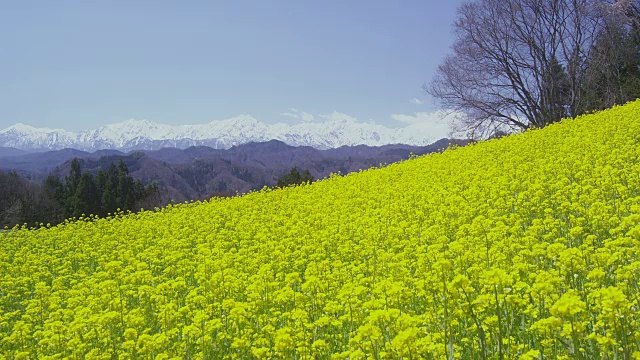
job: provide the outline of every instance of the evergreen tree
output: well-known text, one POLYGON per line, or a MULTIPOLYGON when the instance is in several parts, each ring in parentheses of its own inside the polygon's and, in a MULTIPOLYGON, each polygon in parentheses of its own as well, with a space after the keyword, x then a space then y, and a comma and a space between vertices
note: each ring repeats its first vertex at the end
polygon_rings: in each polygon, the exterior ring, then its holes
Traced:
POLYGON ((292 185, 296 185, 304 183, 313 181, 313 178, 308 170, 306 170, 301 174, 295 166, 290 171, 290 172, 280 177, 277 181, 277 187, 284 187, 292 185))
POLYGON ((0 228, 7 226, 12 227, 17 224, 22 224, 26 223, 30 226, 36 226, 40 224, 58 224, 68 218, 93 215, 104 217, 111 213, 115 213, 117 208, 133 211, 138 210, 140 206, 151 209, 160 204, 159 190, 157 186, 153 184, 146 187, 139 181, 133 179, 129 174, 126 164, 122 161, 117 166, 112 163, 107 170, 99 170, 95 177, 89 172, 82 173, 79 159, 74 159, 71 163, 70 174, 66 176, 64 181, 52 175, 48 176, 42 186, 20 177, 16 172, 4 173, 0 171, 0 228))
POLYGON ((585 111, 601 110, 636 99, 640 96, 640 12, 638 6, 620 3, 621 7, 616 9, 627 8, 626 12, 615 11, 611 9, 604 11, 603 28, 596 34, 594 43, 585 62, 588 71, 583 85, 585 97, 585 111))
POLYGON ((73 197, 73 216, 78 217, 83 214, 87 216, 91 214, 99 214, 100 208, 100 198, 93 176, 89 173, 84 173, 81 177, 75 194, 73 197))
POLYGON ((98 174, 96 184, 97 182, 98 191, 101 197, 101 208, 100 215, 103 217, 115 213, 118 207, 117 200, 117 170, 114 164, 112 163, 107 171, 100 170, 98 174))
POLYGON ((70 171, 69 175, 65 178, 64 199, 65 217, 75 216, 76 211, 76 206, 74 202, 75 195, 82 175, 81 172, 80 160, 78 158, 74 158, 71 162, 70 167, 70 171))
POLYGON ((307 169, 302 173, 301 178, 301 183, 305 183, 312 182, 313 180, 313 178, 310 173, 308 169, 307 169))
POLYGON ((68 216, 65 212, 65 188, 63 183, 59 178, 49 174, 46 179, 43 189, 44 195, 47 199, 49 201, 51 210, 45 217, 47 223, 58 223, 63 221, 68 216))
POLYGON ((51 174, 49 174, 46 179, 44 188, 47 195, 54 199, 56 203, 63 207, 64 203, 64 185, 60 179, 56 177, 51 174))
POLYGON ((127 165, 121 158, 118 165, 118 172, 117 181, 116 202, 118 207, 122 210, 131 210, 135 202, 134 185, 134 181, 129 175, 129 171, 127 165))

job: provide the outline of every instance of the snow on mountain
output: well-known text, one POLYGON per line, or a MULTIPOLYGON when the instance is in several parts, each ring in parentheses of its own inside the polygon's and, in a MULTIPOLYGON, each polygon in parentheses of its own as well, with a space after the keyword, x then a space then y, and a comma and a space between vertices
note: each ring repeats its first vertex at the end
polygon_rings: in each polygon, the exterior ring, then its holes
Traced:
POLYGON ((268 124, 261 122, 249 115, 241 115, 233 118, 196 125, 184 125, 172 126, 144 120, 129 120, 75 133, 60 129, 38 128, 18 123, 0 131, 0 147, 11 147, 26 150, 54 150, 69 148, 91 151, 102 149, 139 150, 154 150, 166 147, 186 148, 190 146, 204 145, 216 148, 227 148, 253 141, 260 142, 271 140, 279 140, 294 146, 310 146, 320 149, 334 148, 346 145, 363 145, 377 146, 389 144, 427 145, 444 136, 442 125, 434 134, 433 126, 414 124, 399 128, 390 128, 380 125, 360 122, 344 114, 335 113, 325 117, 325 122, 308 122, 292 125, 282 123, 268 124))
POLYGON ((21 123, 17 123, 0 131, 0 146, 17 148, 24 150, 36 150, 59 149, 71 146, 75 142, 76 134, 60 129, 37 128, 27 125, 21 123))

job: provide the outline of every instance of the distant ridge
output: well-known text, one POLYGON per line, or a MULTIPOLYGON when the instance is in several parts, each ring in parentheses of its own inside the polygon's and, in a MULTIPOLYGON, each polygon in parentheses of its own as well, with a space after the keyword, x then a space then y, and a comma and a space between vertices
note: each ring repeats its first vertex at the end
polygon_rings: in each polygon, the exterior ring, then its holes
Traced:
POLYGON ((28 151, 23 150, 10 147, 1 147, 0 145, 0 158, 16 156, 28 154, 28 151))
POLYGON ((380 125, 359 122, 347 116, 334 118, 323 122, 314 122, 291 125, 281 123, 275 124, 267 124, 259 121, 249 115, 243 115, 225 120, 209 122, 205 124, 172 126, 144 120, 129 120, 75 133, 61 129, 37 128, 20 123, 11 126, 0 131, 0 147, 8 147, 29 151, 40 151, 59 150, 67 148, 89 151, 104 149, 113 149, 122 151, 141 150, 157 150, 168 147, 184 149, 193 146, 206 146, 216 149, 227 149, 233 146, 253 142, 265 142, 271 140, 278 140, 292 146, 308 146, 318 149, 326 149, 358 145, 380 146, 391 144, 403 144, 419 146, 425 146, 436 141, 439 136, 425 126, 430 124, 414 124, 399 128, 390 128, 380 125))
POLYGON ((80 158, 83 171, 96 172, 122 160, 127 164, 133 177, 145 184, 156 183, 162 190, 164 204, 171 200, 180 201, 206 197, 225 192, 233 194, 237 191, 243 193, 266 186, 275 185, 278 177, 288 172, 293 167, 309 170, 314 179, 319 179, 338 172, 344 174, 409 158, 411 153, 421 155, 441 150, 450 145, 465 145, 468 141, 443 139, 427 146, 389 145, 374 147, 364 145, 339 147, 334 149, 319 150, 309 146, 294 147, 277 140, 262 142, 252 142, 225 149, 215 149, 204 146, 195 146, 184 149, 166 148, 155 150, 137 150, 126 153, 115 150, 101 150, 90 152, 68 148, 59 150, 26 154, 8 157, 0 157, 0 171, 14 171, 35 181, 43 182, 48 173, 64 179, 69 173, 71 159, 80 158))

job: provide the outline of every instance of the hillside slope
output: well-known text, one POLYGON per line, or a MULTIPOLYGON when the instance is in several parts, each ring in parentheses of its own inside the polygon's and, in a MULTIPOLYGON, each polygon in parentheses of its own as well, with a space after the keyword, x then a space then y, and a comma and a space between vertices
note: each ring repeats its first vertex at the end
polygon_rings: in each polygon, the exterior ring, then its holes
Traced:
POLYGON ((640 355, 640 297, 640 101, 532 131, 327 180, 300 187, 252 193, 242 197, 168 207, 162 210, 104 220, 75 222, 49 229, 11 231, 0 235, 0 352, 10 357, 34 358, 57 354, 81 358, 226 358, 460 358, 464 359, 515 358, 629 358, 640 355))

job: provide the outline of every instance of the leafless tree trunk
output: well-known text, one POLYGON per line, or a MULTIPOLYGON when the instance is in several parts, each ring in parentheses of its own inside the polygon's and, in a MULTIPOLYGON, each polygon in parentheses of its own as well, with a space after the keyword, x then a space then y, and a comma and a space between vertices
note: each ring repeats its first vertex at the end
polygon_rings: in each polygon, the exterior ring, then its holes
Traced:
POLYGON ((525 129, 545 126, 566 116, 575 116, 585 109, 582 85, 585 79, 586 61, 602 22, 601 18, 595 10, 597 6, 612 6, 598 0, 477 0, 465 3, 460 6, 454 28, 456 39, 451 52, 440 66, 435 77, 425 88, 443 107, 462 113, 464 117, 459 124, 471 138, 484 138, 501 129, 525 129))

